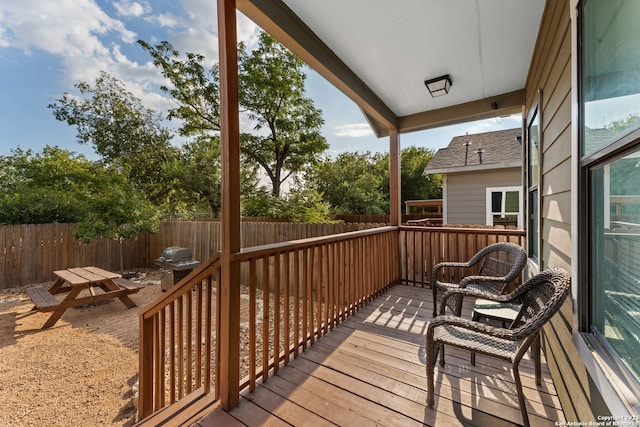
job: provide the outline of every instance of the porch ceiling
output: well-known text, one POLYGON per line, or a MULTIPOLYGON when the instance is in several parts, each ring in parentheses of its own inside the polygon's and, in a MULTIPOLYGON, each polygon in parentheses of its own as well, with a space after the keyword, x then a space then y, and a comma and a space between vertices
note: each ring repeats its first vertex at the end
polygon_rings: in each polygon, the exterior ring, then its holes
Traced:
POLYGON ((521 111, 525 83, 545 2, 541 0, 405 0, 400 1, 376 0, 326 0, 321 2, 304 0, 238 0, 238 9, 279 40, 358 104, 379 136, 387 135, 389 128, 398 128, 401 133, 521 111), (433 99, 425 88, 424 80, 449 73, 453 83, 448 95, 433 99))

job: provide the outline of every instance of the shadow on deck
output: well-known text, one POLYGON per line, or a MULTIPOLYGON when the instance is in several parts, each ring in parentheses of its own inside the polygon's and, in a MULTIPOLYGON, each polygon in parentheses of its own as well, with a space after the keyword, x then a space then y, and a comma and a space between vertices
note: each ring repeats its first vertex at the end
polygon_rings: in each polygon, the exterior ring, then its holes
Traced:
MULTIPOLYGON (((522 424, 516 389, 509 365, 495 359, 478 355, 475 367, 470 364, 468 352, 447 348, 447 365, 443 368, 436 364, 436 404, 434 408, 426 407, 425 340, 426 325, 431 318, 431 290, 403 285, 396 285, 321 339, 251 393, 243 393, 240 405, 228 413, 218 407, 195 424, 201 427, 224 425, 369 425, 490 426, 509 426, 522 424)), ((522 362, 520 367, 531 425, 552 427, 556 422, 565 420, 549 371, 543 359, 542 386, 536 388, 533 361, 529 358, 522 362)), ((466 305, 463 314, 470 317, 472 308, 466 305)))

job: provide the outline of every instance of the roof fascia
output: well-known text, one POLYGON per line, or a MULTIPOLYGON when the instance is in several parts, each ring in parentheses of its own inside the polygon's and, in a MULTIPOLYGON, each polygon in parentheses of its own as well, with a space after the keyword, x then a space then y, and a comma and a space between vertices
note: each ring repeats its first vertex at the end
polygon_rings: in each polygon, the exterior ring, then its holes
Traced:
POLYGON ((281 0, 237 0, 237 8, 246 16, 275 38, 356 103, 365 113, 370 123, 376 123, 374 133, 381 129, 397 128, 398 117, 391 110, 340 58, 281 0))
POLYGON ((521 162, 508 162, 510 163, 490 164, 480 165, 462 166, 446 168, 430 169, 426 168, 423 175, 440 174, 481 171, 504 169, 519 168, 523 167, 521 162))
POLYGON ((478 100, 443 108, 400 117, 398 122, 400 132, 404 133, 411 132, 485 119, 506 115, 521 113, 525 98, 525 89, 514 91, 478 100))

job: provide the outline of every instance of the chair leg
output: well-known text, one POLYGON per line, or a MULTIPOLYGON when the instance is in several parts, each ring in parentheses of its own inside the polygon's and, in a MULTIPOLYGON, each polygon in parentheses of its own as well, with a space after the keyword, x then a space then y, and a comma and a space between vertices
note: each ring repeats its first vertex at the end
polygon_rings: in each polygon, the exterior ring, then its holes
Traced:
POLYGON ((437 345, 433 345, 429 346, 427 342, 426 351, 426 366, 427 388, 427 404, 430 408, 434 406, 434 390, 435 386, 434 381, 434 375, 435 361, 437 357, 438 351, 437 345), (435 354, 431 354, 435 348, 435 354))
MULTIPOLYGON (((470 351, 470 361, 472 366, 475 366, 476 364, 476 355, 474 350, 470 351)), ((478 313, 474 310, 472 317, 472 321, 479 321, 480 319, 480 317, 478 313)))
POLYGON ((437 315, 437 288, 435 284, 432 284, 432 291, 434 308, 433 311, 433 317, 436 317, 437 315))
POLYGON ((518 365, 519 367, 519 359, 513 365, 513 371, 516 385, 518 394, 519 405, 520 405, 524 427, 530 427, 527 409, 526 406, 526 402, 524 397, 522 383, 520 377, 519 370, 518 365))
POLYGON ((531 348, 533 354, 532 355, 534 359, 535 369, 535 377, 537 386, 541 386, 541 360, 540 354, 541 350, 540 339, 540 334, 538 333, 533 341, 531 348))

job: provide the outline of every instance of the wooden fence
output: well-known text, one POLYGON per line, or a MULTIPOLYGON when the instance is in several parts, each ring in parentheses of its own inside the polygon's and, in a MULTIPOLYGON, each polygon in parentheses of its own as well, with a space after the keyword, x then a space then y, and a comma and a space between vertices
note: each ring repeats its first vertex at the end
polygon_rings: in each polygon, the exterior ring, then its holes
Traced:
MULTIPOLYGON (((119 255, 120 242, 107 239, 99 239, 87 245, 72 236, 73 224, 0 225, 0 290, 25 286, 55 280, 52 271, 72 267, 92 265, 111 271, 120 271, 119 255)), ((157 234, 142 233, 134 240, 127 240, 122 242, 125 269, 153 267, 155 258, 159 257, 165 248, 171 246, 180 246, 192 248, 195 260, 203 262, 220 250, 220 221, 164 221, 157 234)), ((313 224, 272 222, 266 223, 242 222, 241 227, 243 247, 249 247, 286 241, 366 229, 375 227, 380 224, 313 224)))

